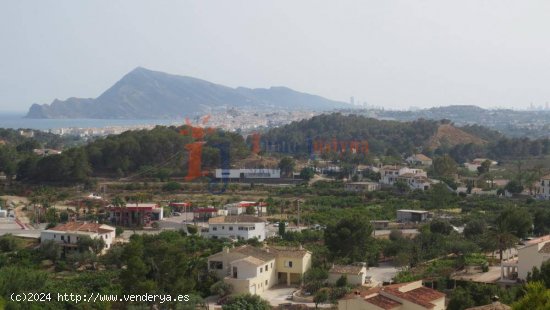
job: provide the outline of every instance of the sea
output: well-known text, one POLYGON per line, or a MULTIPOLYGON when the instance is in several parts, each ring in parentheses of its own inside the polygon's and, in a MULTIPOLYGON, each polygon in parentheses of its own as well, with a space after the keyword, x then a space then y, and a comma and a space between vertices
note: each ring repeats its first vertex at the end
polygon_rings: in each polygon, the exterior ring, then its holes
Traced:
POLYGON ((32 129, 46 131, 62 128, 94 128, 117 127, 155 125, 182 125, 185 123, 183 119, 178 120, 158 119, 30 119, 24 118, 25 114, 24 112, 0 112, 0 128, 23 129, 32 129))

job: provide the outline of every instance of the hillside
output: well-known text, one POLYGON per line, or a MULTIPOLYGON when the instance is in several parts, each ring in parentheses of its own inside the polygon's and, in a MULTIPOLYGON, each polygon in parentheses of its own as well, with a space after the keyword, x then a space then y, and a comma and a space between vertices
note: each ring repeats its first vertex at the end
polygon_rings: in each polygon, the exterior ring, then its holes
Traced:
POLYGON ((240 87, 236 89, 190 77, 167 74, 138 67, 129 73, 98 97, 93 99, 70 98, 64 101, 55 99, 51 104, 38 105, 33 103, 25 117, 29 118, 85 118, 108 119, 171 119, 198 114, 207 113, 214 109, 229 107, 249 107, 257 109, 324 110, 347 106, 347 104, 300 92, 284 87, 274 87, 267 89, 252 89, 240 87))
POLYGON ((388 152, 399 153, 411 152, 417 148, 426 144, 437 131, 440 122, 429 120, 418 120, 410 122, 386 121, 354 115, 344 115, 336 113, 316 116, 310 119, 292 123, 282 127, 272 129, 262 136, 263 145, 268 145, 271 150, 277 150, 290 153, 309 153, 313 141, 331 142, 333 138, 339 141, 368 141, 370 151, 376 154, 383 154, 388 152))
POLYGON ((448 146, 450 147, 461 144, 471 144, 469 143, 480 145, 488 142, 479 137, 466 132, 452 125, 448 124, 443 124, 438 127, 437 131, 434 136, 431 137, 427 144, 430 149, 436 149, 442 146, 448 146))

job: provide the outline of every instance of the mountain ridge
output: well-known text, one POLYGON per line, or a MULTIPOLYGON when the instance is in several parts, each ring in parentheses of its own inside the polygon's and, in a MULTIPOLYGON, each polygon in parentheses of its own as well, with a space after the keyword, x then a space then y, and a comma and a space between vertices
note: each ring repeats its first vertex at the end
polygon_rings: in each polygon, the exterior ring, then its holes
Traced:
POLYGON ((224 107, 252 107, 260 109, 266 109, 279 108, 293 110, 326 110, 348 106, 347 103, 331 100, 315 95, 296 91, 284 86, 265 88, 251 88, 241 87, 233 88, 193 77, 176 75, 150 70, 142 67, 138 67, 125 75, 96 98, 81 98, 71 97, 64 101, 56 99, 50 104, 32 104, 25 118, 87 118, 110 119, 165 119, 205 113, 224 107))

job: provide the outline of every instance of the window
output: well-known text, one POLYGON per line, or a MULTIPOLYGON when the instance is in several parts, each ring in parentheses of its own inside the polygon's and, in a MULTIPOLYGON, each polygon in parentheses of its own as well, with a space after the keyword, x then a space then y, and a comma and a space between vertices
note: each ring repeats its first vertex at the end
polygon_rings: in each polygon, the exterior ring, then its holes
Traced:
POLYGON ((292 265, 292 261, 285 261, 285 267, 287 267, 292 268, 293 264, 292 265))
POLYGON ((265 270, 268 271, 269 269, 268 270, 268 265, 265 265, 265 270))
POLYGON ((210 261, 209 264, 209 269, 215 269, 219 270, 223 269, 223 262, 219 261, 210 261))
POLYGON ((233 231, 233 226, 230 226, 229 229, 231 231, 233 231))
POLYGON ((262 273, 263 272, 263 268, 260 268, 260 273, 262 273))
POLYGON ((271 264, 271 268, 273 268, 273 261, 271 264))
POLYGON ((222 226, 222 230, 226 229, 224 228, 226 227, 222 226))
POLYGON ((268 280, 265 280, 265 284, 267 287, 268 283, 268 280))
POLYGON ((61 236, 61 240, 64 240, 64 236, 61 236))
POLYGON ((214 226, 212 229, 213 231, 217 231, 217 227, 214 226))

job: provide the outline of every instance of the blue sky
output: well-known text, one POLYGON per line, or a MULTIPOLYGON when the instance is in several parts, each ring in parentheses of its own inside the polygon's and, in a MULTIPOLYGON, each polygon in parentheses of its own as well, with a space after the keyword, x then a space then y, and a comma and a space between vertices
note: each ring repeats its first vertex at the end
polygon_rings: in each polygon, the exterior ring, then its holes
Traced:
POLYGON ((465 0, 461 1, 432 0, 420 1, 277 0, 255 1, 170 0, 158 1, 124 0, 111 1, 67 0, 8 1, 0 3, 0 111, 25 111, 33 103, 50 103, 54 98, 81 97, 96 97, 133 68, 140 66, 169 73, 192 76, 233 87, 241 86, 254 87, 287 86, 294 89, 344 101, 354 96, 356 101, 389 108, 423 107, 456 104, 473 104, 485 107, 526 107, 532 102, 539 106, 550 100, 550 1, 465 0))

